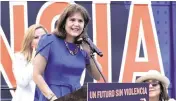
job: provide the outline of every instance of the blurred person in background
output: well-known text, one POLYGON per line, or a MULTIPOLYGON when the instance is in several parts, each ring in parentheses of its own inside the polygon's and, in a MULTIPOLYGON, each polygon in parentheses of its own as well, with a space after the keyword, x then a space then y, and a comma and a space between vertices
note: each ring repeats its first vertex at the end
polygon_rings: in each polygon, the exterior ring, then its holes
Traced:
POLYGON ((136 83, 149 83, 149 101, 175 101, 175 100, 170 98, 168 94, 168 89, 170 82, 170 80, 164 75, 163 75, 159 72, 155 70, 150 70, 143 76, 139 77, 136 81, 136 83))
POLYGON ((32 78, 33 72, 33 67, 32 63, 31 63, 34 57, 36 52, 35 51, 38 44, 39 40, 41 36, 47 33, 47 31, 42 25, 34 24, 27 29, 27 30, 24 36, 23 43, 22 41, 22 46, 20 52, 15 53, 15 57, 13 63, 13 70, 14 76, 16 80, 17 87, 16 88, 15 94, 12 99, 12 101, 34 101, 35 84, 32 78))

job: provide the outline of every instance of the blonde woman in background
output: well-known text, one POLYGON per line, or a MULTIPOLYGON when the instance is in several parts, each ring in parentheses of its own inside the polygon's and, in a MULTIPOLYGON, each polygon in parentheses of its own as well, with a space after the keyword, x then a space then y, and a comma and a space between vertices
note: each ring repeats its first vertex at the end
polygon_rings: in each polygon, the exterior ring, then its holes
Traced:
POLYGON ((47 30, 41 25, 40 25, 35 24, 30 26, 24 36, 23 43, 22 41, 22 46, 20 52, 15 53, 15 58, 13 62, 13 72, 16 80, 17 86, 17 90, 16 88, 15 94, 12 100, 13 101, 32 101, 34 100, 35 84, 33 81, 32 77, 33 71, 33 66, 31 62, 33 59, 35 55, 35 50, 38 44, 38 42, 40 38, 42 35, 47 33, 47 30))

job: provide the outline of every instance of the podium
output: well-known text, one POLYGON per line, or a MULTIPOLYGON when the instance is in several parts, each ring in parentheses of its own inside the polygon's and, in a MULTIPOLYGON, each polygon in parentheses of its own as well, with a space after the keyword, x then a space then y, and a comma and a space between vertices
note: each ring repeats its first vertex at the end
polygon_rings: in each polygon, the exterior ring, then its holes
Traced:
POLYGON ((54 101, 87 101, 87 85, 85 85, 83 86, 79 89, 78 90, 71 93, 67 95, 61 97, 54 101))
POLYGON ((149 101, 149 84, 147 83, 88 83, 88 85, 85 85, 83 86, 79 89, 78 90, 71 93, 67 95, 61 97, 54 101, 149 101))

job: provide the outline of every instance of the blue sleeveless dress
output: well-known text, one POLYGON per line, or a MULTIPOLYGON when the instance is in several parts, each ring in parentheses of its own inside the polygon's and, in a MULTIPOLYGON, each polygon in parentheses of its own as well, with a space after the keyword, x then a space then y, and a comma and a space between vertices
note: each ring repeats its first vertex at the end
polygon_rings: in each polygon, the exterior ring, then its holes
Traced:
MULTIPOLYGON (((45 81, 48 85, 49 87, 58 98, 65 95, 70 93, 80 88, 80 78, 84 69, 85 69, 86 65, 90 63, 87 53, 83 50, 79 48, 77 54, 75 55, 71 55, 66 47, 64 40, 60 38, 53 34, 47 34, 42 36, 39 42, 36 55, 37 54, 41 54, 47 61, 47 64, 43 76, 45 81)), ((40 92, 38 88, 36 88, 35 97, 36 98, 38 98, 38 101, 48 101, 46 97, 40 92)), ((68 43, 69 49, 73 50, 77 47, 76 44, 72 43, 68 43)))

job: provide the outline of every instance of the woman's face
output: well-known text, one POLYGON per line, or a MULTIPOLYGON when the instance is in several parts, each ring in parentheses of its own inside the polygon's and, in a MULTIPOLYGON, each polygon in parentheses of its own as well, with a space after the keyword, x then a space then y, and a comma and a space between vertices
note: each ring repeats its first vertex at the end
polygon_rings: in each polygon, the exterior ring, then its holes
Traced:
POLYGON ((84 27, 84 23, 85 23, 83 18, 81 14, 78 12, 76 13, 75 13, 71 16, 66 19, 65 29, 66 31, 66 37, 69 38, 67 37, 74 38, 78 36, 82 33, 84 27))
POLYGON ((46 34, 45 30, 42 28, 38 28, 35 30, 34 37, 34 38, 32 42, 32 48, 36 48, 40 39, 43 34, 46 34))
POLYGON ((149 97, 151 98, 155 97, 159 97, 159 96, 161 92, 160 84, 159 81, 155 80, 148 80, 144 82, 149 83, 149 97))

